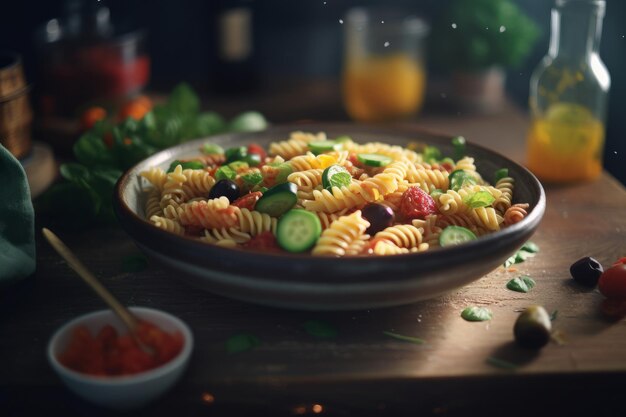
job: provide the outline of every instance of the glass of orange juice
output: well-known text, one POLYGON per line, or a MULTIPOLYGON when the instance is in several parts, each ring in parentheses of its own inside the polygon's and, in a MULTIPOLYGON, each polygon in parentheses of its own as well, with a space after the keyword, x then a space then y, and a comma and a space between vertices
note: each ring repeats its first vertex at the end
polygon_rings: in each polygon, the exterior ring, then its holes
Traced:
POLYGON ((344 61, 342 78, 344 104, 349 116, 355 120, 365 122, 378 122, 405 119, 418 113, 422 106, 425 92, 426 74, 424 63, 424 41, 429 29, 426 23, 418 17, 376 8, 355 8, 348 11, 345 21, 345 42, 344 61))

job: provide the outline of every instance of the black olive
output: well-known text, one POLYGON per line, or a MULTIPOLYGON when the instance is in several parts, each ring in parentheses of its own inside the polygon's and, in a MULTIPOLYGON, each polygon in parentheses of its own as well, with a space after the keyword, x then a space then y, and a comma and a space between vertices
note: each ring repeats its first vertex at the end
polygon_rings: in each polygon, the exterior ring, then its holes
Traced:
POLYGON ((230 180, 226 179, 222 179, 215 184, 211 189, 208 196, 209 199, 213 199, 221 197, 227 197, 231 203, 240 196, 240 190, 237 184, 230 180))
POLYGON ((537 349, 542 347, 549 342, 551 334, 551 320, 546 310, 541 306, 533 305, 525 309, 518 317, 514 326, 514 332, 515 340, 520 346, 528 348, 537 349))
POLYGON ((372 236, 378 232, 388 227, 392 226, 395 219, 394 211, 387 205, 376 203, 371 203, 362 208, 362 217, 366 219, 370 224, 370 226, 366 232, 372 236))
POLYGON ((570 272, 573 279, 582 285, 592 288, 596 286, 600 277, 603 272, 603 267, 598 261, 590 257, 585 257, 580 259, 570 266, 570 272))

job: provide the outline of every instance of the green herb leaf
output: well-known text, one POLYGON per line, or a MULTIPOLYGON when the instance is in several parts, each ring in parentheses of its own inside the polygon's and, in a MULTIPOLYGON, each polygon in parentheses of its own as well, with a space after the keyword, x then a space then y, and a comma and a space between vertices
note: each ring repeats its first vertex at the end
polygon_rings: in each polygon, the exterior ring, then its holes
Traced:
POLYGON ((519 366, 515 364, 505 360, 504 360, 491 356, 486 359, 486 363, 495 367, 508 370, 516 370, 519 366))
POLYGON ((201 152, 208 155, 215 154, 224 154, 224 151, 222 147, 216 144, 212 143, 206 143, 201 147, 201 152))
POLYGON ((554 310, 550 315, 550 321, 553 321, 557 319, 558 314, 558 310, 554 310))
POLYGON ((539 247, 535 243, 531 241, 527 241, 522 247, 521 250, 527 251, 528 252, 535 253, 539 252, 539 247))
POLYGON ((510 290, 518 292, 527 293, 537 284, 531 277, 524 275, 525 276, 520 276, 510 280, 505 286, 510 290))
POLYGON ((229 166, 225 165, 218 168, 215 174, 215 179, 219 181, 220 180, 225 179, 234 180, 237 176, 237 172, 234 170, 229 166))
MULTIPOLYGON (((204 112, 199 115, 196 120, 196 127, 195 125, 196 132, 195 136, 199 137, 203 137, 213 135, 224 131, 226 124, 222 117, 218 114, 214 112, 204 112)), ((212 152, 215 153, 223 153, 221 152, 212 152)))
POLYGON ((389 331, 383 331, 383 335, 384 334, 393 338, 399 340, 416 344, 424 344, 425 342, 424 340, 416 337, 407 336, 389 331))
POLYGON ((205 167, 203 163, 199 161, 190 161, 182 162, 178 160, 174 160, 170 165, 167 171, 169 173, 173 172, 178 165, 181 165, 183 170, 188 169, 204 169, 204 166, 205 167))
POLYGON ((535 243, 528 241, 513 255, 506 260, 503 265, 506 268, 514 264, 523 262, 529 258, 534 256, 539 251, 539 247, 535 243))
POLYGON ((315 337, 322 338, 335 338, 338 332, 336 328, 324 321, 316 320, 310 320, 303 323, 304 328, 307 333, 315 337))
POLYGON ((468 185, 473 185, 477 182, 475 177, 463 170, 456 170, 449 174, 450 189, 457 191, 464 187, 468 185))
POLYGON ((498 170, 495 172, 495 181, 496 183, 503 178, 508 177, 508 170, 507 168, 503 168, 498 170))
POLYGON ((467 321, 477 322, 480 321, 487 321, 492 319, 493 315, 491 311, 487 308, 483 307, 478 307, 472 306, 474 307, 468 307, 464 309, 461 313, 461 317, 467 321))
POLYGON ((436 147, 426 145, 423 151, 423 158, 425 162, 429 163, 433 163, 438 161, 442 158, 442 154, 440 150, 436 147))
POLYGON ((495 197, 487 191, 480 191, 467 195, 463 200, 464 204, 471 208, 475 208, 486 207, 490 206, 495 200, 495 197))
POLYGON ((238 334, 233 336, 226 341, 226 349, 228 353, 238 353, 246 351, 251 350, 260 345, 260 340, 256 337, 250 334, 238 334))
POLYGON ((461 159, 465 154, 466 145, 466 141, 464 137, 462 136, 457 136, 452 139, 452 143, 454 150, 454 158, 457 160, 461 159))
POLYGON ((145 256, 136 254, 134 255, 128 255, 122 259, 122 271, 132 273, 142 271, 146 269, 148 265, 148 262, 145 256))
POLYGON ((436 199, 444 193, 441 189, 434 189, 430 192, 430 196, 434 198, 432 199, 436 199))

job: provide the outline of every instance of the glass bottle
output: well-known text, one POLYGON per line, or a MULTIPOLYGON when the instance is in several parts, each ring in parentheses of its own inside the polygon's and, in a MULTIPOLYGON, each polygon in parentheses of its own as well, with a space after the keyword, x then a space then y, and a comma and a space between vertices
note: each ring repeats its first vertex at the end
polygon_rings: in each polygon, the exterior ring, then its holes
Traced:
POLYGON ((595 179, 601 174, 605 131, 604 125, 607 108, 607 98, 610 86, 610 76, 599 55, 599 46, 605 9, 605 0, 557 0, 551 15, 551 36, 548 53, 534 71, 530 85, 530 99, 531 125, 527 142, 527 167, 543 181, 558 183, 575 182, 595 179))

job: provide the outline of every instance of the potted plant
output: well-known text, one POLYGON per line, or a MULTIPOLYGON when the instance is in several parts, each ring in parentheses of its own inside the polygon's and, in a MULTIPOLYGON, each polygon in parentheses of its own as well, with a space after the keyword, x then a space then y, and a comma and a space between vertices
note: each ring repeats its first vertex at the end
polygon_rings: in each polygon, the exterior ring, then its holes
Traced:
POLYGON ((439 19, 433 30, 433 45, 432 52, 434 62, 450 72, 453 99, 463 107, 485 111, 497 110, 502 102, 504 95, 505 69, 517 66, 526 58, 539 34, 539 30, 536 24, 510 0, 452 0, 439 19))

